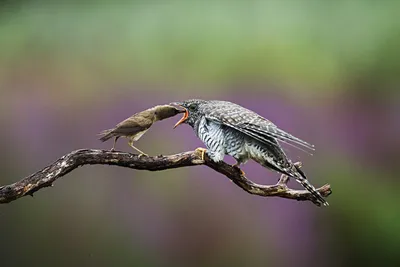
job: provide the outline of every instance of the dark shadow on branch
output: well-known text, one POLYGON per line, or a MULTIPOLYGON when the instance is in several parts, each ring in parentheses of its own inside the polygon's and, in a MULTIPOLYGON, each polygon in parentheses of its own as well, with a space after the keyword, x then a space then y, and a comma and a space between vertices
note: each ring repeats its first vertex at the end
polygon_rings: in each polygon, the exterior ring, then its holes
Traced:
MULTIPOLYGON (((263 196, 275 196, 303 201, 308 200, 317 204, 310 193, 304 190, 294 190, 287 187, 288 176, 282 175, 278 183, 274 185, 259 185, 247 179, 238 168, 232 166, 224 162, 216 163, 206 157, 203 161, 198 150, 176 154, 176 155, 147 157, 123 152, 114 152, 102 150, 86 149, 81 149, 70 153, 62 157, 50 165, 18 182, 0 187, 0 203, 8 203, 24 196, 31 195, 42 188, 52 186, 55 180, 67 174, 80 166, 100 164, 105 165, 112 165, 141 170, 155 171, 199 165, 205 165, 224 175, 237 185, 248 193, 263 196)), ((331 190, 330 185, 326 184, 317 190, 325 197, 331 194, 331 190)))

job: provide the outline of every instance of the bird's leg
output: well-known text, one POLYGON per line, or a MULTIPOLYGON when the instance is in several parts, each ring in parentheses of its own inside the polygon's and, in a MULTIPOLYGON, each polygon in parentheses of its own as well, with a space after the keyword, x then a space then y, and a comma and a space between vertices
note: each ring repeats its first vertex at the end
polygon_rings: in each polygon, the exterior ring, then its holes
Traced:
POLYGON ((245 176, 245 172, 240 168, 241 161, 240 163, 237 159, 236 162, 236 163, 231 166, 240 170, 242 176, 245 176))
POLYGON ((196 152, 201 154, 201 158, 204 162, 205 154, 207 151, 207 149, 199 147, 200 148, 196 148, 195 151, 196 152))
POLYGON ((116 143, 119 138, 119 136, 117 136, 114 138, 114 142, 113 146, 110 151, 112 152, 116 151, 115 150, 116 143))
POLYGON ((148 156, 148 155, 139 149, 134 146, 133 143, 133 138, 130 138, 128 143, 129 145, 130 146, 134 149, 140 153, 139 156, 139 158, 144 155, 144 156, 148 156))

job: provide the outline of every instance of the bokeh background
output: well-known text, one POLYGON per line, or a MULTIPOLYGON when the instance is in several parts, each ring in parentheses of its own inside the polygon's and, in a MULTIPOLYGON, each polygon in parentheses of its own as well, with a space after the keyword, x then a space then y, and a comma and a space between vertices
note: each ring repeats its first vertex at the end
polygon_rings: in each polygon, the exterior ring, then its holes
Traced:
MULTIPOLYGON (((318 208, 311 203, 249 195, 220 175, 205 167, 185 168, 154 173, 107 166, 82 167, 56 182, 54 187, 0 207, 0 266, 327 266, 400 266, 400 199, 399 195, 400 103, 400 1, 183 1, 103 1, 39 1, 2 1, 0 7, 0 184, 9 184, 37 171, 68 152, 82 148, 111 148, 112 142, 101 144, 95 135, 101 130, 109 128, 134 113, 155 105, 190 98, 220 99, 236 102, 257 112, 270 119, 283 129, 315 145, 317 149, 313 157, 287 146, 286 151, 294 161, 301 160, 311 182, 317 187, 330 182, 334 192, 329 198, 330 208, 318 208)), ((202 145, 187 125, 172 129, 177 117, 156 124, 136 145, 149 154, 170 154, 193 149, 202 145)), ((249 162, 244 168, 250 178, 260 183, 274 184, 279 175, 249 162)), ((118 142, 118 150, 131 151, 124 139, 118 142)), ((294 181, 289 186, 300 188, 294 181)))

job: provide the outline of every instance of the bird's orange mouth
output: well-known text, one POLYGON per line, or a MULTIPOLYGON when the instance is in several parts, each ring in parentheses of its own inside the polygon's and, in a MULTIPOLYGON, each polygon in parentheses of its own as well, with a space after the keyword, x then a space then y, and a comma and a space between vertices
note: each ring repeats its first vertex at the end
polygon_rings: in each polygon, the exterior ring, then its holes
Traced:
POLYGON ((175 124, 173 128, 174 128, 174 129, 182 123, 184 123, 188 118, 189 114, 187 109, 181 106, 178 107, 184 108, 185 112, 182 118, 175 124))

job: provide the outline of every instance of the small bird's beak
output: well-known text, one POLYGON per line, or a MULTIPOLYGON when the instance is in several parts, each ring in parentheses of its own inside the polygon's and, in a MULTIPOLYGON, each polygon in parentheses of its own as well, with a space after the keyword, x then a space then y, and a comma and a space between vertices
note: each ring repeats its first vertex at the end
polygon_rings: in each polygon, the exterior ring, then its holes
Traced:
POLYGON ((184 108, 180 102, 174 102, 169 104, 178 108, 183 111, 184 111, 184 116, 175 124, 173 128, 175 129, 177 126, 186 121, 189 115, 188 111, 185 107, 184 108))
POLYGON ((180 111, 181 111, 181 113, 185 112, 186 110, 187 109, 182 106, 182 103, 178 102, 173 102, 169 104, 169 105, 174 107, 180 111))

